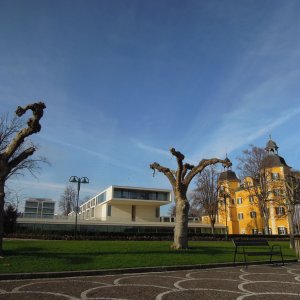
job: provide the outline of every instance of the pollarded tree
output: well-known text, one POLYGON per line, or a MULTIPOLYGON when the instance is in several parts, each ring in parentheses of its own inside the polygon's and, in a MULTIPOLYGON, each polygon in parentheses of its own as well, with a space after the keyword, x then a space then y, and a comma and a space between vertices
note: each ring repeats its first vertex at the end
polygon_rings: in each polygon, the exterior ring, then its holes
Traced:
POLYGON ((3 255, 2 245, 3 237, 3 222, 4 216, 3 216, 5 197, 5 184, 8 178, 14 175, 22 174, 26 170, 32 173, 37 169, 39 161, 47 162, 45 158, 40 158, 34 159, 30 158, 36 150, 36 146, 29 142, 27 138, 33 134, 38 133, 41 129, 40 120, 43 116, 43 112, 46 107, 43 102, 30 104, 23 108, 19 106, 16 111, 17 116, 10 121, 8 120, 7 116, 2 117, 0 121, 0 255, 3 255), (26 127, 22 128, 23 124, 17 117, 21 117, 28 110, 32 110, 32 116, 28 119, 26 127))
POLYGON ((195 166, 188 163, 183 163, 185 156, 181 152, 177 151, 173 148, 171 148, 170 151, 172 155, 176 157, 178 167, 176 171, 163 166, 155 162, 150 165, 150 167, 154 172, 157 171, 163 173, 168 179, 172 186, 175 198, 176 208, 176 220, 174 234, 174 240, 172 248, 177 249, 188 249, 188 214, 190 205, 187 197, 187 193, 189 185, 194 177, 198 174, 202 172, 207 166, 212 165, 219 163, 222 163, 226 166, 231 166, 231 163, 229 159, 222 160, 217 158, 207 159, 202 160, 195 166))

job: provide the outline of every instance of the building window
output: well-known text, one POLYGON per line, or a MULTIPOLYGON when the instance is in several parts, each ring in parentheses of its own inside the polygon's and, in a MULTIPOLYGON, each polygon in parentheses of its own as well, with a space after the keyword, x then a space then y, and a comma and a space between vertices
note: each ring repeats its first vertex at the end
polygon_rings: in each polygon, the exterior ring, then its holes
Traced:
POLYGON ((280 196, 280 190, 278 189, 273 189, 273 192, 274 196, 280 196))
POLYGON ((285 208, 281 206, 275 208, 276 212, 276 215, 280 216, 285 215, 285 208))
POLYGON ((233 199, 231 199, 232 206, 233 205, 235 204, 235 200, 233 199))
POLYGON ((133 222, 136 221, 136 206, 134 205, 132 205, 132 220, 133 222))
POLYGON ((253 235, 257 235, 258 233, 258 229, 252 229, 252 233, 253 235))
POLYGON ((243 198, 239 197, 237 199, 237 204, 242 204, 242 199, 243 198))
POLYGON ((250 214, 251 219, 252 218, 256 218, 256 212, 255 211, 251 211, 250 214))
POLYGON ((249 197, 249 203, 252 204, 254 203, 254 197, 255 196, 251 195, 249 197))
POLYGON ((97 205, 100 204, 106 200, 106 192, 105 192, 101 194, 96 197, 96 203, 97 205))
POLYGON ((243 213, 238 213, 238 219, 241 220, 243 219, 243 213))
POLYGON ((112 209, 111 205, 107 205, 107 216, 111 216, 112 214, 112 209))
POLYGON ((91 211, 91 217, 94 217, 94 208, 92 208, 91 211))
POLYGON ((156 207, 155 212, 155 217, 158 218, 160 217, 160 207, 156 207))
POLYGON ((279 178, 279 173, 271 173, 271 179, 274 180, 278 180, 279 178))
POLYGON ((167 192, 146 191, 142 190, 131 190, 127 189, 115 188, 113 193, 113 197, 116 198, 134 199, 145 200, 153 200, 164 201, 168 201, 169 197, 169 193, 167 192))
POLYGON ((287 233, 287 229, 284 227, 278 227, 278 234, 281 235, 286 235, 287 233))

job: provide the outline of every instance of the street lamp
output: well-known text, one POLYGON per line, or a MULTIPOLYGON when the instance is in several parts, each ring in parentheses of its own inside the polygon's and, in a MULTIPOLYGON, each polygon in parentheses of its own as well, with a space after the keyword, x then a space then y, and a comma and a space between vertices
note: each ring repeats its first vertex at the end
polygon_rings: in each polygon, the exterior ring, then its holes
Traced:
POLYGON ((89 182, 89 179, 86 177, 82 177, 80 178, 76 176, 71 176, 68 182, 77 183, 77 197, 76 201, 75 216, 75 224, 74 235, 74 239, 76 239, 77 231, 77 219, 79 207, 78 208, 79 197, 80 187, 81 183, 86 184, 90 183, 89 182))

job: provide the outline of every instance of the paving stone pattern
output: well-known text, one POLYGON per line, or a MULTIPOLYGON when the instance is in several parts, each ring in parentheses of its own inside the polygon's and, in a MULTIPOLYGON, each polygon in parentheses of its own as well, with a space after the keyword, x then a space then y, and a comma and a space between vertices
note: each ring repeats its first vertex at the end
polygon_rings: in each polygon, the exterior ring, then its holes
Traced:
POLYGON ((75 277, 51 279, 13 280, 0 281, 0 300, 31 300, 35 299, 56 300, 68 299, 79 300, 105 299, 109 300, 186 300, 199 299, 203 300, 210 299, 235 299, 239 300, 270 299, 275 300, 300 299, 300 263, 291 263, 284 266, 270 265, 244 266, 210 269, 175 271, 152 273, 75 277))

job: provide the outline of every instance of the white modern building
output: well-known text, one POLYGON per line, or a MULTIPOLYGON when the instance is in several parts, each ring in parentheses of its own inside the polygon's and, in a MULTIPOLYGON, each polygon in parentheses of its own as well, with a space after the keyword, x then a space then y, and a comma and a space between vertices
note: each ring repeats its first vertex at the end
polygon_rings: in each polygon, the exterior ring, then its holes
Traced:
POLYGON ((24 217, 29 218, 52 218, 54 217, 55 205, 55 201, 45 198, 30 198, 25 201, 24 217))
POLYGON ((116 223, 141 222, 160 222, 160 206, 172 203, 172 195, 170 190, 164 189, 156 189, 136 187, 120 186, 111 186, 87 201, 80 206, 78 214, 78 220, 97 220, 116 223))

